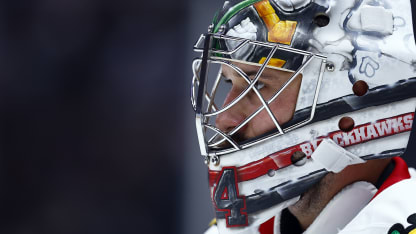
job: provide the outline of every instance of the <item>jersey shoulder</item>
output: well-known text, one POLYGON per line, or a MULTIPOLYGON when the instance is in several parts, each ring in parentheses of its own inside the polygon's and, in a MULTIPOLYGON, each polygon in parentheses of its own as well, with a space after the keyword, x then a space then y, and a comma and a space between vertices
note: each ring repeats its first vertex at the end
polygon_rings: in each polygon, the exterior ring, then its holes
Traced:
POLYGON ((416 204, 415 200, 416 190, 416 172, 413 168, 409 168, 409 173, 411 177, 400 181, 391 185, 376 196, 343 230, 338 234, 355 233, 363 234, 366 233, 395 233, 399 234, 404 233, 410 233, 414 228, 416 231, 416 204), (403 228, 403 232, 399 231, 403 228))

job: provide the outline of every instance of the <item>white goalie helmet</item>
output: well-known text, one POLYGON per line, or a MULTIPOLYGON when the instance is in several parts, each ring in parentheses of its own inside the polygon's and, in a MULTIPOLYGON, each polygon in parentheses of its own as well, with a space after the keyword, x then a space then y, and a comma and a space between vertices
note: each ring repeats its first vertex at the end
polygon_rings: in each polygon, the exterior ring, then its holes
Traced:
POLYGON ((231 0, 225 2, 224 6, 216 15, 208 33, 201 35, 193 49, 202 55, 193 61, 193 75, 191 90, 191 101, 196 114, 196 125, 200 149, 208 166, 212 198, 216 212, 218 227, 221 233, 259 233, 259 228, 281 210, 294 202, 300 195, 330 172, 336 173, 348 166, 368 160, 402 155, 406 149, 412 126, 416 104, 416 50, 412 20, 411 1, 373 0, 231 0))

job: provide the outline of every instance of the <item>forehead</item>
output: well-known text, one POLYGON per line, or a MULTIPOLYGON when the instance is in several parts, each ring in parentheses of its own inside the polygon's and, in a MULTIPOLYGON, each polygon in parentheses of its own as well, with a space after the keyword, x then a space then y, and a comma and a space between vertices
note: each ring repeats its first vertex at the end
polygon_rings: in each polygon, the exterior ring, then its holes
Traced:
MULTIPOLYGON (((222 67, 222 71, 223 75, 228 76, 240 76, 238 72, 231 66, 234 66, 238 68, 242 71, 247 75, 249 76, 253 76, 257 74, 260 69, 262 64, 254 65, 242 63, 235 62, 231 62, 232 65, 223 64, 222 67)), ((262 73, 262 76, 278 76, 291 75, 293 72, 286 71, 275 68, 269 66, 267 67, 266 67, 262 73)))

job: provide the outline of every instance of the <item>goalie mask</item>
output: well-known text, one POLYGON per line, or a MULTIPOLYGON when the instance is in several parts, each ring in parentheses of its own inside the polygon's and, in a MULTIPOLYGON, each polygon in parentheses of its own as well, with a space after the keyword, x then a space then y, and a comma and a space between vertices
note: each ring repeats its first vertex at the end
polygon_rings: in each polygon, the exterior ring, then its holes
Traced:
POLYGON ((243 233, 257 233, 260 226, 297 199, 300 195, 330 172, 338 172, 350 165, 373 159, 403 155, 406 148, 412 125, 416 103, 416 53, 410 1, 376 0, 283 0, 233 0, 225 2, 223 9, 217 13, 208 33, 202 35, 193 48, 202 55, 193 61, 193 75, 191 90, 191 101, 196 114, 196 125, 201 153, 209 167, 209 179, 220 232, 243 233))

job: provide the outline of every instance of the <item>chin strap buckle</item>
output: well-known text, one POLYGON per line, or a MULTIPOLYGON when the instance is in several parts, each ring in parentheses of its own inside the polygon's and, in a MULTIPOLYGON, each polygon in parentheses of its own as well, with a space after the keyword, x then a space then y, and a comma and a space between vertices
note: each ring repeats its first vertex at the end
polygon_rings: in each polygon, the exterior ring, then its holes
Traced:
POLYGON ((331 172, 337 173, 343 170, 347 166, 355 164, 364 163, 365 161, 358 156, 346 150, 342 147, 336 144, 333 140, 329 139, 324 139, 317 148, 311 156, 312 160, 322 165, 322 167, 331 172))

